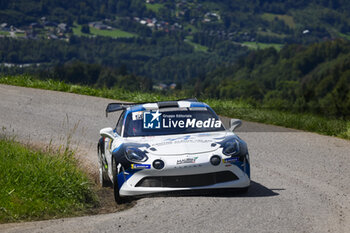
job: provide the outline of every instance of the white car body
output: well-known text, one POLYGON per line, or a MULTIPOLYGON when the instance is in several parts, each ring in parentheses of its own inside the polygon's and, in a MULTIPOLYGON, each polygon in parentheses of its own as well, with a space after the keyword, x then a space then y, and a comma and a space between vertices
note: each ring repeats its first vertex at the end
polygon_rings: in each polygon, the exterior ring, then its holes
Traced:
MULTIPOLYGON (((102 183, 108 179, 114 183, 116 201, 122 197, 153 193, 185 190, 208 189, 237 188, 247 188, 250 184, 250 172, 249 157, 245 142, 233 132, 222 127, 218 131, 149 136, 145 135, 139 136, 125 137, 127 115, 131 113, 134 121, 147 111, 157 111, 151 114, 158 116, 158 111, 166 108, 166 104, 150 103, 141 105, 127 106, 123 107, 124 114, 118 124, 123 124, 118 133, 116 129, 108 128, 102 129, 100 133, 102 137, 99 142, 100 179, 102 183), (224 149, 232 145, 236 148, 233 156, 224 153, 224 149), (142 158, 146 161, 130 161, 135 158, 142 158), (142 157, 137 157, 139 153, 142 157)), ((172 105, 177 104, 178 108, 199 109, 207 108, 212 111, 206 104, 192 101, 173 101, 168 107, 174 109, 172 105)))

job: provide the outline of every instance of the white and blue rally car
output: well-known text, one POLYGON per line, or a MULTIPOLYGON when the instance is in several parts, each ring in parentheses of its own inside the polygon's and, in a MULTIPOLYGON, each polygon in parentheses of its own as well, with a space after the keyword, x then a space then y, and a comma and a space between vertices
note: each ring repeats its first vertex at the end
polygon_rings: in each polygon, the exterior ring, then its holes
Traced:
POLYGON ((250 184, 250 165, 247 144, 232 131, 241 124, 241 120, 231 120, 230 129, 226 129, 219 118, 209 106, 194 99, 184 100, 136 104, 112 103, 107 106, 106 115, 111 112, 121 111, 119 119, 115 128, 105 128, 100 131, 101 138, 98 143, 98 152, 100 179, 101 184, 105 186, 112 181, 116 203, 123 203, 124 197, 151 193, 186 190, 236 188, 247 190, 250 184))

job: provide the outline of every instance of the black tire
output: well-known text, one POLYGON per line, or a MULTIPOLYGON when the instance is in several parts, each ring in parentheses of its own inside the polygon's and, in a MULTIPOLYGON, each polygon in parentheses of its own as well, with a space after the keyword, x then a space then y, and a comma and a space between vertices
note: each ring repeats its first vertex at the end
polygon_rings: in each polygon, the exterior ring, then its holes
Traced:
POLYGON ((248 193, 249 189, 250 186, 242 188, 241 187, 238 191, 239 193, 244 194, 248 193))
POLYGON ((106 187, 110 186, 110 180, 109 180, 107 172, 105 168, 104 167, 102 159, 102 152, 100 146, 98 146, 98 152, 99 168, 99 181, 102 187, 106 187))
POLYGON ((113 182, 113 186, 115 202, 118 204, 122 204, 125 203, 126 200, 120 196, 118 184, 118 173, 121 171, 118 171, 117 165, 114 159, 112 157, 112 164, 113 182))

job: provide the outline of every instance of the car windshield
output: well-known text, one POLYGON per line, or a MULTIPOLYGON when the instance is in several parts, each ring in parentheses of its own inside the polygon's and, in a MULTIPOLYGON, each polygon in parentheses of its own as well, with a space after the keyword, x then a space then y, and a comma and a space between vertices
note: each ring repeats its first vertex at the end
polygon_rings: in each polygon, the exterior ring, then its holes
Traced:
POLYGON ((132 112, 127 115, 124 131, 124 137, 150 136, 157 135, 161 135, 182 134, 204 132, 221 131, 225 130, 219 118, 210 108, 202 107, 196 107, 194 108, 183 108, 169 109, 169 108, 151 111, 147 110, 143 111, 132 112))

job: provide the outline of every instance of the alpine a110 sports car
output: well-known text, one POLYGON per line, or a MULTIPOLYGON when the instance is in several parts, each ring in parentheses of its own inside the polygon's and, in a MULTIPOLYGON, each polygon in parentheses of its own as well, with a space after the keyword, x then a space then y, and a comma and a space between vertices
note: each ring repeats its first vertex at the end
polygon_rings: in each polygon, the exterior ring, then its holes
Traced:
POLYGON ((101 185, 106 186, 111 180, 113 184, 115 200, 119 204, 128 196, 162 192, 186 190, 238 188, 242 190, 247 190, 250 184, 250 165, 247 144, 232 131, 242 124, 240 120, 231 119, 230 128, 226 129, 217 115, 207 104, 199 102, 195 99, 184 100, 150 103, 127 104, 123 103, 112 103, 107 106, 106 115, 111 112, 121 111, 119 119, 115 128, 105 128, 100 131, 101 138, 98 143, 98 152, 100 179, 101 185))

